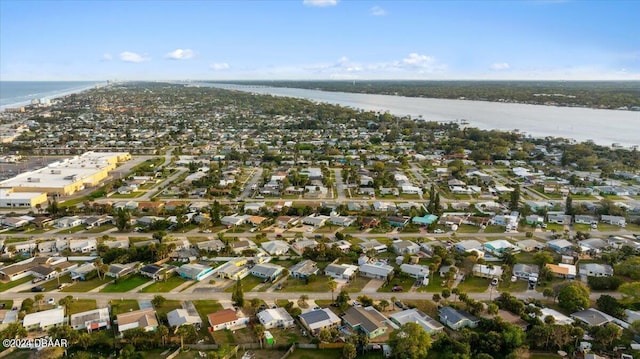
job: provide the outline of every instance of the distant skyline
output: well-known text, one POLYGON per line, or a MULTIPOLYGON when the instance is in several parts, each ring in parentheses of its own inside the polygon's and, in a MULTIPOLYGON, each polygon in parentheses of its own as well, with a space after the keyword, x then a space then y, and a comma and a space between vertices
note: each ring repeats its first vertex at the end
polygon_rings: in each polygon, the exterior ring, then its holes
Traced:
POLYGON ((458 79, 590 80, 640 80, 640 1, 565 1, 561 0, 501 1, 377 1, 343 0, 221 1, 35 1, 1 0, 0 5, 0 81, 159 80, 209 80, 290 79, 294 80, 371 79, 453 80, 458 79))

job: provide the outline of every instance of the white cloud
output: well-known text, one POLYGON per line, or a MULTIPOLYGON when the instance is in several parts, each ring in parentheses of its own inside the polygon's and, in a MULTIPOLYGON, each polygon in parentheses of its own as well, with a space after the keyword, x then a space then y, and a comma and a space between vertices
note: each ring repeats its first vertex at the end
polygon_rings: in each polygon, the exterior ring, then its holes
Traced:
POLYGON ((435 60, 433 57, 425 55, 421 55, 417 53, 410 53, 408 57, 407 57, 402 60, 402 64, 408 67, 423 67, 429 64, 434 62, 435 60))
POLYGON ((495 63, 490 66, 490 69, 495 71, 499 71, 511 69, 509 64, 505 62, 506 63, 495 63))
POLYGON ((148 61, 152 60, 149 57, 132 52, 127 51, 123 51, 119 56, 122 61, 126 62, 139 63, 148 61))
POLYGON ((379 6, 373 6, 370 10, 370 15, 375 16, 384 16, 387 14, 385 10, 379 6))
POLYGON ((336 6, 338 2, 338 0, 303 0, 303 4, 306 6, 315 7, 325 7, 336 6))
POLYGON ((193 50, 189 49, 175 49, 177 50, 168 53, 164 56, 167 58, 175 60, 185 60, 193 58, 195 56, 195 52, 193 50))
POLYGON ((214 63, 209 66, 210 69, 214 71, 220 71, 225 70, 230 68, 230 65, 227 63, 214 63))
POLYGON ((110 53, 104 53, 102 57, 102 60, 105 61, 110 61, 114 58, 113 57, 110 53))

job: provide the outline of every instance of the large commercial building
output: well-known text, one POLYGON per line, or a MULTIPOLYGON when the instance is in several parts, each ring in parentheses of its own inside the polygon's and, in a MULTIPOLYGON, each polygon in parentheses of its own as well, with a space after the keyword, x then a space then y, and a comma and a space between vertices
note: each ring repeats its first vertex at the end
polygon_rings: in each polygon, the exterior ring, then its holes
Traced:
POLYGON ((46 197, 43 201, 42 193, 50 195, 70 195, 83 189, 97 186, 108 177, 108 173, 116 168, 117 164, 131 159, 130 154, 125 152, 87 152, 82 155, 52 163, 46 167, 21 174, 13 178, 0 182, 0 190, 4 190, 3 194, 20 198, 19 193, 25 193, 19 205, 10 205, 11 201, 8 206, 25 206, 28 200, 30 206, 46 202, 46 197))

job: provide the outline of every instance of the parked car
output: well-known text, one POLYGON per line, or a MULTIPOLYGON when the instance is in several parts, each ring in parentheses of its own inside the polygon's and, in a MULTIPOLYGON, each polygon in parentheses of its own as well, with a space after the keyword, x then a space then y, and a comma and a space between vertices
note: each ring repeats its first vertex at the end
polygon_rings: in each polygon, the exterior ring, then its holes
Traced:
POLYGON ((47 304, 52 305, 56 304, 55 303, 55 302, 54 298, 50 298, 47 300, 47 304))
POLYGON ((497 286, 498 284, 498 280, 497 278, 493 278, 491 281, 491 285, 493 286, 497 286))
POLYGON ((440 229, 435 229, 434 232, 436 234, 440 234, 444 233, 444 230, 440 229))
POLYGON ((40 286, 34 286, 36 287, 32 287, 31 290, 33 292, 42 292, 44 291, 44 287, 40 286))
POLYGON ((398 285, 394 286, 391 290, 393 292, 401 292, 403 291, 403 287, 398 285))
POLYGON ((395 306, 401 309, 405 309, 406 308, 404 304, 402 302, 398 301, 397 301, 393 304, 395 304, 395 306))

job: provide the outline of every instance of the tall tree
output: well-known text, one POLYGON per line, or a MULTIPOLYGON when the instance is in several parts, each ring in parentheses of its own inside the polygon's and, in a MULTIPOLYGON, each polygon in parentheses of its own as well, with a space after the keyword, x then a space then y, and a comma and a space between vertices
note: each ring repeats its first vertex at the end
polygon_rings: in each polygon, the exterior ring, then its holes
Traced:
POLYGON ((565 202, 565 214, 568 215, 573 215, 574 213, 573 207, 572 204, 572 199, 571 195, 568 195, 565 202))
POLYGON ((244 296, 243 291, 242 284, 240 280, 236 280, 235 286, 232 295, 232 300, 235 305, 239 307, 243 307, 244 303, 244 296))
POLYGON ((560 307, 572 312, 585 309, 589 307, 590 303, 589 297, 590 291, 583 283, 579 282, 572 282, 565 286, 560 291, 558 295, 558 300, 560 307))
POLYGON ((412 322, 410 322, 403 325, 397 330, 391 333, 389 343, 392 349, 392 357, 400 359, 413 358, 427 358, 427 353, 431 345, 430 335, 419 325, 412 322))
POLYGON ((510 210, 517 210, 519 206, 520 196, 520 186, 517 184, 514 185, 514 190, 511 192, 510 197, 509 206, 510 210))
POLYGON ((332 295, 332 303, 334 300, 334 292, 337 288, 337 283, 335 280, 331 279, 330 279, 328 283, 329 290, 331 291, 332 295))
POLYGON ((121 233, 123 231, 130 228, 131 223, 130 225, 131 216, 129 210, 123 208, 119 208, 116 213, 116 226, 121 233))

